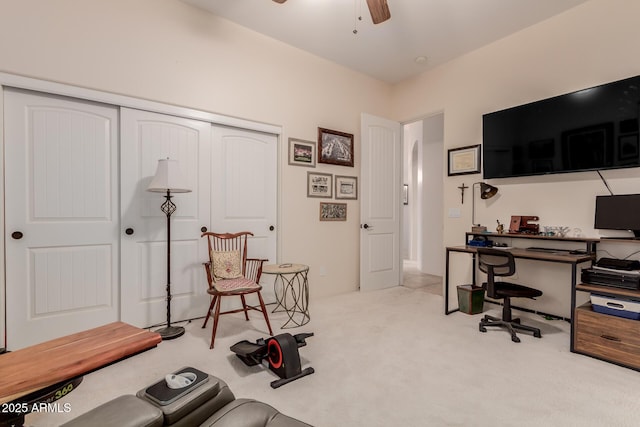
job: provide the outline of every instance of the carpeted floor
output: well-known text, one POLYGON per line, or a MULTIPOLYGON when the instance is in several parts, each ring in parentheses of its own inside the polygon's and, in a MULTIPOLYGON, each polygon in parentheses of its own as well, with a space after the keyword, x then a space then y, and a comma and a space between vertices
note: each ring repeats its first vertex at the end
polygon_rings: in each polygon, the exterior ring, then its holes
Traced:
MULTIPOLYGON (((485 334, 478 332, 479 315, 472 316, 461 313, 444 316, 442 297, 421 288, 398 287, 380 291, 361 293, 357 292, 311 301, 311 323, 288 332, 314 332, 306 347, 300 349, 303 367, 312 366, 316 373, 274 390, 268 384, 277 377, 264 366, 247 367, 228 350, 231 345, 243 339, 254 340, 266 336, 266 327, 255 312, 249 324, 240 316, 228 315, 222 318, 215 350, 209 350, 210 326, 201 330, 199 322, 186 325, 187 333, 179 339, 163 342, 156 348, 86 376, 82 384, 62 401, 70 403, 70 413, 30 414, 25 425, 38 426, 55 426, 121 394, 133 393, 184 366, 195 367, 225 380, 237 397, 255 398, 272 405, 284 413, 317 426, 493 426, 635 426, 640 412, 639 372, 569 352, 569 323, 559 320, 550 321, 530 314, 523 315, 523 321, 540 326, 544 337, 537 339, 523 334, 521 344, 513 343, 505 331, 491 330, 485 334)), ((281 325, 285 319, 281 313, 271 316, 273 325, 281 325)), ((495 306, 489 306, 490 311, 497 314, 495 306)))

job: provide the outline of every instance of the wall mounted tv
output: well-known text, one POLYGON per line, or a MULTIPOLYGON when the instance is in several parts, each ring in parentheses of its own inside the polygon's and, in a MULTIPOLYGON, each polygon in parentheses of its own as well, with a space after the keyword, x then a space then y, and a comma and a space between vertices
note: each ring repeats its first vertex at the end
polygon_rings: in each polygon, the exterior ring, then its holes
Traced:
POLYGON ((639 127, 638 123, 640 103, 640 76, 626 79, 483 115, 483 178, 499 178, 633 167, 640 167, 639 127))

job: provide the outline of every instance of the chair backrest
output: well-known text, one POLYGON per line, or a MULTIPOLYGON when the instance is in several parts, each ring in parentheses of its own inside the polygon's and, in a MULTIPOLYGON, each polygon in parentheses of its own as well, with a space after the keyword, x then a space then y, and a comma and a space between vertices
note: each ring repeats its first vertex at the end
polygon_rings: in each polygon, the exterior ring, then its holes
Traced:
POLYGON ((233 253, 238 252, 240 265, 240 274, 244 277, 246 273, 247 255, 247 244, 248 236, 253 236, 253 233, 245 231, 244 232, 232 233, 218 233, 206 232, 201 235, 201 237, 207 237, 210 266, 214 277, 222 277, 221 272, 214 270, 214 258, 216 254, 225 253, 233 253))
POLYGON ((509 252, 505 250, 488 248, 478 248, 477 251, 478 266, 481 271, 487 274, 487 295, 495 299, 494 288, 495 281, 494 276, 512 276, 515 272, 515 261, 513 255, 509 252))

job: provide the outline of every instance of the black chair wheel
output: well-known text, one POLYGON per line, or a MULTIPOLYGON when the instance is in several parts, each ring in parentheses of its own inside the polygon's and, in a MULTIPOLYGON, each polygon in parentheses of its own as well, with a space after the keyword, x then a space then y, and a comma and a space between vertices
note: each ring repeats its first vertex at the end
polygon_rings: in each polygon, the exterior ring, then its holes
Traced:
POLYGON ((541 338, 541 333, 537 331, 535 332, 534 333, 534 337, 539 338, 541 338))
POLYGON ((480 325, 479 326, 479 331, 482 332, 487 332, 487 330, 484 326, 480 325))
POLYGON ((512 337, 512 341, 516 343, 519 343, 521 341, 518 336, 513 335, 512 337))

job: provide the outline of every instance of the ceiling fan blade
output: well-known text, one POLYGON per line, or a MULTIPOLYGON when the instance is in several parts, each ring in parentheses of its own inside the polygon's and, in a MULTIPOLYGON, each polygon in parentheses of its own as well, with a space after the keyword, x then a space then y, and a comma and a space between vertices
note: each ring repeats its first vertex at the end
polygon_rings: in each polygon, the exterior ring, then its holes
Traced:
POLYGON ((387 0, 367 0, 368 7, 371 14, 372 20, 374 24, 378 24, 387 20, 391 17, 389 8, 387 4, 387 0))
POLYGON ((272 0, 275 2, 281 4, 287 1, 288 0, 272 0))

